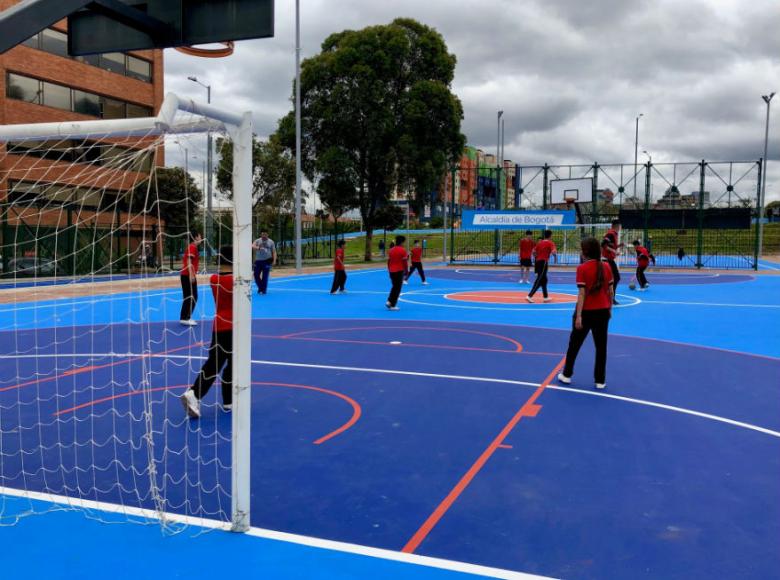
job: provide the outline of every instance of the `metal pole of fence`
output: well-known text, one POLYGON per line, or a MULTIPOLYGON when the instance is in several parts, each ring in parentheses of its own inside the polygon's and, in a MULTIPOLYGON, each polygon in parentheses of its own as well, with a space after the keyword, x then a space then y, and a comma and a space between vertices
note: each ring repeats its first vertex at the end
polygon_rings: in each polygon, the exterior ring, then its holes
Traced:
POLYGON ((543 187, 542 191, 543 195, 542 205, 542 209, 547 209, 548 187, 548 179, 549 167, 547 163, 543 167, 543 187))
POLYGON ((651 175, 652 164, 649 160, 645 165, 645 193, 644 216, 644 240, 648 238, 650 210, 651 175))
POLYGON ((702 257, 703 251, 703 230, 705 179, 706 177, 706 161, 702 160, 700 164, 700 180, 699 184, 698 217, 697 244, 697 260, 696 267, 700 269, 703 267, 702 257))
POLYGON ((761 193, 759 201, 758 221, 759 241, 758 239, 759 249, 759 256, 763 255, 763 227, 764 209, 766 197, 766 181, 768 161, 768 140, 770 113, 770 104, 775 93, 773 92, 768 95, 761 96, 766 104, 766 118, 764 146, 763 167, 762 175, 763 179, 763 184, 761 187, 761 193))
POLYGON ((635 140, 635 145, 634 166, 633 189, 633 196, 636 200, 636 184, 637 174, 638 152, 638 137, 639 119, 644 115, 641 113, 636 117, 635 140))
MULTIPOLYGON (((762 178, 764 174, 764 159, 759 159, 757 163, 758 179, 757 193, 756 196, 758 206, 761 207, 762 191, 762 178)), ((761 228, 756 226, 756 231, 754 247, 754 258, 753 269, 758 271, 758 263, 760 255, 761 235, 761 228)))
POLYGON ((455 258, 455 242, 454 238, 455 210, 455 192, 454 181, 451 189, 451 193, 450 214, 451 218, 450 223, 450 263, 453 263, 455 258))

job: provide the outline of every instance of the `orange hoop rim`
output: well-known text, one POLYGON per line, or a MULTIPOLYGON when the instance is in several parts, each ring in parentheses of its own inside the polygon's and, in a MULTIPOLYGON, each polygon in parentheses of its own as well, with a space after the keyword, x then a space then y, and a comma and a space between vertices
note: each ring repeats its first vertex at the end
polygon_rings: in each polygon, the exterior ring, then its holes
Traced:
POLYGON ((223 44, 223 48, 203 48, 190 46, 184 47, 175 47, 176 50, 187 55, 205 58, 223 58, 232 55, 234 52, 235 45, 234 41, 225 41, 218 44, 223 44))

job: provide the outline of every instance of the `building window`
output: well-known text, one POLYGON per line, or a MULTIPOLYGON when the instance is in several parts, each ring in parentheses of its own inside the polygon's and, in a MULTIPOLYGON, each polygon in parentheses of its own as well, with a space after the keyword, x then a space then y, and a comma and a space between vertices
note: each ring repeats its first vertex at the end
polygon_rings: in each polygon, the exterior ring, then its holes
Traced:
POLYGON ((7 79, 7 97, 13 99, 24 101, 30 103, 41 104, 41 93, 42 93, 39 80, 15 74, 9 73, 7 79))
MULTIPOLYGON (((107 53, 103 54, 89 55, 72 57, 77 61, 115 73, 146 82, 152 82, 152 63, 144 59, 122 53, 107 53)), ((68 38, 66 33, 48 28, 25 40, 22 44, 29 47, 42 50, 46 52, 67 58, 71 58, 68 53, 68 38)))
POLYGON ((151 63, 148 61, 140 59, 130 55, 127 55, 127 76, 146 82, 151 82, 152 78, 151 69, 151 63))
POLYGON ((43 82, 43 104, 47 106, 70 111, 71 109, 71 89, 61 85, 47 82, 43 82))
POLYGON ((126 55, 122 53, 106 53, 101 55, 100 63, 100 67, 117 74, 126 75, 126 55))
POLYGON ((7 73, 6 94, 8 98, 24 101, 29 103, 40 104, 77 113, 110 119, 150 117, 153 113, 151 108, 145 106, 110 98, 52 83, 12 73, 7 73))
POLYGON ((101 97, 102 118, 107 119, 120 119, 126 117, 125 103, 121 101, 116 100, 106 97, 101 97))
POLYGON ((127 103, 127 112, 126 114, 127 118, 142 118, 151 116, 151 111, 149 107, 139 105, 131 103, 127 103))
POLYGON ((68 39, 67 34, 48 28, 41 31, 41 49, 47 52, 68 58, 68 39))
POLYGON ((99 117, 101 113, 100 98, 98 95, 78 90, 73 90, 73 111, 81 114, 99 117))

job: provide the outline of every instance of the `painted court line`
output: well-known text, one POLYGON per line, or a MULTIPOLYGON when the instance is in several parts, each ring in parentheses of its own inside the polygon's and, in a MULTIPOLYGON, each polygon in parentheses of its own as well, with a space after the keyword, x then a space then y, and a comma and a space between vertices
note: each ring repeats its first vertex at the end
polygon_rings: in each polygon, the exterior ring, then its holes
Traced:
POLYGON ((695 306, 728 307, 726 308, 780 308, 780 304, 776 305, 758 304, 745 304, 723 303, 690 302, 678 301, 669 301, 651 300, 643 299, 643 303, 648 304, 686 305, 695 306))
MULTIPOLYGON (((365 368, 280 361, 252 360, 252 364, 271 366, 318 369, 350 372, 410 376, 450 380, 504 384, 538 388, 540 383, 485 377, 455 375, 388 369, 365 368)), ((755 425, 723 417, 680 407, 606 393, 555 385, 548 385, 546 389, 570 392, 577 394, 609 398, 635 404, 653 407, 698 417, 780 438, 780 432, 755 425)), ((75 356, 93 357, 126 357, 128 354, 102 353, 91 353, 82 355, 70 353, 66 354, 50 354, 20 355, 15 358, 54 357, 66 357, 71 358, 75 356)), ((207 356, 195 356, 154 354, 150 358, 184 359, 191 360, 206 360, 207 356)))
MULTIPOLYGON (((341 542, 260 528, 252 527, 245 533, 250 536, 321 549, 434 568, 507 580, 554 580, 548 577, 454 561, 341 542)), ((101 511, 154 521, 163 520, 167 523, 173 523, 206 529, 229 531, 231 523, 140 508, 31 491, 21 490, 0 486, 0 494, 8 496, 87 510, 101 511)))
POLYGON ((503 428, 452 489, 405 545, 401 551, 408 553, 414 553, 420 545, 480 471, 514 428, 524 416, 535 416, 539 409, 535 402, 564 365, 565 361, 565 356, 557 364, 530 397, 503 428))

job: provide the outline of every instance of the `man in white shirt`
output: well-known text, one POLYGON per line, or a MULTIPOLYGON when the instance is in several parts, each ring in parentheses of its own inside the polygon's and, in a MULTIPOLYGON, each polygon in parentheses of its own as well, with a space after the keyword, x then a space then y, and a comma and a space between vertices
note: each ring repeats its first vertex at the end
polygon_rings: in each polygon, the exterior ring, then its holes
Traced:
POLYGON ((277 255, 275 244, 268 236, 268 231, 261 231, 261 237, 253 241, 253 248, 255 251, 255 260, 254 275, 259 294, 266 295, 271 267, 276 265, 277 255))

